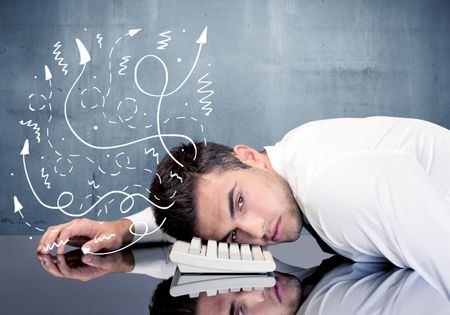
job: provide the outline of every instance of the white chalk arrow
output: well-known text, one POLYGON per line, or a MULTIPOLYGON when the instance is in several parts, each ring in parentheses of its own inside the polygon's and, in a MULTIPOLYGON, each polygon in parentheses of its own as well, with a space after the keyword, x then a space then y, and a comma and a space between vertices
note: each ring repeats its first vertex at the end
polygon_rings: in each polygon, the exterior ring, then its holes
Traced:
POLYGON ((18 213, 20 214, 23 219, 24 217, 21 212, 21 211, 23 208, 22 204, 21 204, 16 196, 12 197, 14 198, 14 213, 20 212, 18 213))
POLYGON ((45 65, 45 80, 47 81, 52 79, 52 75, 47 65, 45 65))
POLYGON ((75 40, 79 51, 80 57, 80 65, 83 65, 87 63, 91 60, 89 53, 84 45, 81 41, 80 39, 76 38, 75 40))
POLYGON ((206 44, 207 42, 207 25, 202 32, 200 36, 196 42, 196 43, 201 44, 206 44))
POLYGON ((178 91, 185 84, 192 74, 197 64, 202 48, 203 45, 207 43, 207 27, 206 25, 196 42, 199 45, 196 57, 192 66, 189 72, 182 82, 181 82, 177 88, 172 91, 167 93, 157 94, 153 94, 146 91, 142 89, 137 79, 137 70, 142 60, 146 59, 145 58, 151 56, 149 55, 145 56, 141 58, 137 64, 136 63, 134 74, 135 79, 135 83, 139 90, 143 93, 149 96, 155 97, 168 96, 178 91))
POLYGON ((141 28, 137 29, 130 29, 126 35, 127 36, 133 37, 135 35, 143 29, 141 28))
POLYGON ((20 153, 20 155, 29 155, 29 141, 27 138, 24 143, 23 147, 20 153))

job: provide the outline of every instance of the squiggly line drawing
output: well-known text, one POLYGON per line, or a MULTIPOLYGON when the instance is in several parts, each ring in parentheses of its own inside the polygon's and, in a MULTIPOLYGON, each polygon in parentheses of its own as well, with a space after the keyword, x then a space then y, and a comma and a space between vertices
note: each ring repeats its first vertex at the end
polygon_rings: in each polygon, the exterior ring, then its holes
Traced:
POLYGON ((33 123, 32 120, 29 120, 25 122, 22 120, 18 122, 23 126, 27 126, 31 128, 35 131, 36 138, 38 143, 40 143, 40 127, 38 127, 38 123, 33 123))
POLYGON ((120 66, 120 70, 118 71, 118 75, 125 75, 127 74, 123 71, 126 71, 128 67, 126 64, 128 63, 131 57, 132 56, 125 56, 121 58, 122 60, 122 62, 118 65, 120 66))
POLYGON ((155 148, 150 148, 152 149, 148 150, 145 148, 144 147, 144 151, 146 155, 150 153, 152 153, 152 156, 156 158, 157 165, 158 163, 159 165, 159 152, 158 154, 155 150, 155 148))
POLYGON ((55 48, 53 51, 55 61, 58 61, 58 65, 62 67, 63 68, 61 69, 65 76, 66 74, 67 76, 68 70, 67 71, 68 64, 63 62, 64 60, 61 56, 60 58, 61 53, 60 49, 62 46, 60 40, 53 45, 54 49, 55 48))
POLYGON ((99 32, 96 36, 97 40, 98 39, 97 43, 98 41, 99 48, 102 48, 102 42, 103 38, 101 34, 99 32))
POLYGON ((90 181, 89 180, 87 181, 89 186, 91 186, 95 189, 98 189, 100 186, 100 184, 96 184, 94 180, 90 181))
POLYGON ((23 166, 27 181, 32 192, 37 201, 43 206, 49 209, 53 209, 58 210, 67 215, 73 217, 80 217, 85 215, 93 209, 97 207, 97 205, 110 196, 116 194, 126 197, 121 201, 119 206, 121 213, 126 213, 131 210, 134 205, 136 196, 143 199, 151 205, 163 210, 169 209, 175 203, 173 202, 169 205, 164 207, 154 203, 145 196, 141 194, 137 193, 129 194, 124 191, 128 186, 121 191, 119 190, 114 190, 107 193, 102 196, 97 196, 99 199, 86 210, 84 212, 76 214, 68 212, 65 209, 71 206, 73 202, 74 198, 73 193, 66 191, 62 192, 58 197, 56 202, 56 206, 47 204, 42 201, 36 192, 31 182, 26 165, 26 161, 25 157, 29 154, 29 143, 28 139, 26 139, 20 155, 22 155, 23 166), (69 196, 69 201, 64 204, 61 204, 61 199, 65 196, 69 196), (124 209, 124 204, 130 200, 130 205, 124 209))
POLYGON ((155 58, 160 62, 164 69, 165 77, 163 89, 157 105, 157 135, 149 136, 125 143, 109 146, 102 146, 92 145, 79 136, 77 132, 73 128, 69 120, 67 110, 67 103, 74 88, 77 84, 86 69, 86 65, 90 60, 90 56, 82 42, 77 37, 76 42, 80 52, 80 64, 83 66, 79 74, 71 86, 66 96, 64 103, 64 114, 66 123, 70 130, 77 139, 84 144, 89 147, 96 149, 106 150, 107 149, 113 149, 127 146, 150 139, 158 138, 168 154, 176 163, 183 167, 183 165, 174 158, 165 144, 163 137, 176 137, 188 140, 194 147, 194 159, 196 158, 197 148, 194 141, 190 137, 180 134, 161 134, 159 119, 161 105, 164 93, 167 87, 168 79, 168 72, 167 67, 163 61, 158 56, 152 55, 146 55, 140 59, 135 68, 135 81, 137 80, 136 71, 142 61, 149 57, 155 58))
POLYGON ((199 103, 203 105, 201 109, 206 112, 204 116, 209 116, 212 111, 212 108, 208 107, 210 106, 212 102, 207 100, 209 97, 214 94, 214 90, 206 90, 207 87, 211 85, 212 81, 208 81, 204 79, 210 74, 208 73, 207 73, 201 77, 198 81, 199 84, 203 84, 202 87, 197 90, 197 93, 201 94, 205 94, 205 96, 199 100, 199 103))
POLYGON ((166 34, 170 34, 172 31, 168 30, 170 31, 163 32, 159 34, 159 36, 165 38, 157 42, 158 46, 157 49, 160 50, 165 50, 165 49, 168 45, 168 43, 171 39, 172 38, 168 35, 166 34))
POLYGON ((172 173, 172 170, 170 173, 170 178, 177 177, 175 178, 179 179, 181 183, 183 183, 183 179, 176 173, 172 173))
POLYGON ((44 167, 42 167, 41 170, 41 177, 44 178, 44 185, 46 185, 47 189, 51 189, 51 185, 48 181, 49 174, 45 174, 44 171, 44 167))

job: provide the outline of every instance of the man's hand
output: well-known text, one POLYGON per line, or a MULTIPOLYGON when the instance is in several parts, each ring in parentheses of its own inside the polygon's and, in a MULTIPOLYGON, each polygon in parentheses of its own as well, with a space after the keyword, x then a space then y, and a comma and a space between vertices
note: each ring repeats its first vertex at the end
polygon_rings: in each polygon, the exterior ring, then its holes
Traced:
POLYGON ((73 246, 82 247, 83 253, 96 252, 100 250, 115 250, 132 241, 133 235, 128 231, 132 223, 129 219, 122 219, 114 221, 102 222, 82 218, 84 219, 75 219, 67 223, 55 226, 49 227, 43 235, 37 248, 37 252, 43 254, 47 254, 51 252, 53 248, 57 247, 57 254, 63 254, 65 245, 68 244, 73 246))
POLYGON ((43 268, 49 273, 54 276, 80 280, 81 281, 88 281, 113 272, 128 272, 133 270, 134 266, 134 259, 131 251, 127 250, 109 255, 99 256, 89 255, 83 255, 79 249, 62 255, 58 255, 55 257, 48 254, 44 255, 37 254, 43 268))

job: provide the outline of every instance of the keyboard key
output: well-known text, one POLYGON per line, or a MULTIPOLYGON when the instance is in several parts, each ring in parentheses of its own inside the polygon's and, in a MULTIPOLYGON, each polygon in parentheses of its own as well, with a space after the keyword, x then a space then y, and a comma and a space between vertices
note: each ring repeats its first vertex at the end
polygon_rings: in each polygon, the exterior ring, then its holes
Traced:
POLYGON ((217 258, 217 242, 214 240, 208 240, 206 253, 207 257, 212 258, 217 258))
POLYGON ((241 244, 241 254, 242 260, 249 261, 253 260, 251 251, 250 250, 250 246, 247 244, 241 244))
POLYGON ((258 245, 251 245, 252 249, 253 259, 256 261, 264 261, 264 257, 260 246, 258 245))
POLYGON ((202 245, 201 248, 200 256, 204 256, 202 257, 206 256, 206 245, 202 245))
POLYGON ((229 246, 230 250, 230 259, 233 260, 241 260, 241 256, 239 248, 239 244, 235 243, 231 243, 229 246))
POLYGON ((229 259, 229 253, 228 244, 226 243, 221 242, 219 243, 218 252, 218 257, 222 259, 229 259))
POLYGON ((196 237, 193 237, 191 241, 189 250, 189 254, 195 255, 199 255, 201 250, 201 239, 196 237))

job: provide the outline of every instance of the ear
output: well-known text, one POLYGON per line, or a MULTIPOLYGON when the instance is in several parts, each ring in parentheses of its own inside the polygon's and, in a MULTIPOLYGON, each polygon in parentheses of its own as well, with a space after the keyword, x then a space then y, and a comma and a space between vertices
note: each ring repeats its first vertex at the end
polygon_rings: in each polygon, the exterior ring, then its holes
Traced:
POLYGON ((255 150, 247 146, 242 144, 238 144, 233 147, 233 151, 236 157, 243 163, 248 165, 252 167, 255 167, 266 168, 266 162, 262 154, 255 150))

